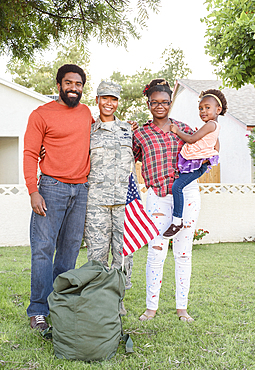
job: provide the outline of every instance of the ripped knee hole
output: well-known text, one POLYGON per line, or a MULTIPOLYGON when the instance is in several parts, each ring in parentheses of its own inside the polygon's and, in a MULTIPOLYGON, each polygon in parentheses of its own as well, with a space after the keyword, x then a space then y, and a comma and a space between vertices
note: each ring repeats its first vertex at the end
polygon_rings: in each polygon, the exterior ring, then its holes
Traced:
POLYGON ((151 248, 158 250, 162 250, 162 247, 158 246, 154 246, 151 248))

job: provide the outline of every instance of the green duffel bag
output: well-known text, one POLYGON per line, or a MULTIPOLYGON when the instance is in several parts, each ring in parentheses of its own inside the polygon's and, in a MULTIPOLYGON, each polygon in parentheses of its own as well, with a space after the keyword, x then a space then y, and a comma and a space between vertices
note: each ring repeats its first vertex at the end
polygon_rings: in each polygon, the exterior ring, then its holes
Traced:
POLYGON ((126 348, 127 352, 132 352, 132 340, 127 335, 123 336, 120 314, 120 304, 124 296, 125 288, 125 276, 124 272, 114 269, 109 271, 99 262, 94 260, 87 263, 78 269, 73 269, 59 275, 55 280, 53 285, 54 291, 49 295, 48 300, 52 325, 52 336, 55 355, 59 358, 89 361, 110 359, 116 352, 121 338, 126 341, 126 348))

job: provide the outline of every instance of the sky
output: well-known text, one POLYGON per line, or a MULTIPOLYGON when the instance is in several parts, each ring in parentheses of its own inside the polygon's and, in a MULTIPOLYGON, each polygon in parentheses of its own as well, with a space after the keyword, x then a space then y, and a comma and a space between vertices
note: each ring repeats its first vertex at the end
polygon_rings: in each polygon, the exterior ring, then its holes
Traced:
MULTIPOLYGON (((102 45, 93 40, 87 45, 91 53, 90 62, 90 68, 91 80, 94 92, 102 79, 109 80, 112 72, 117 71, 129 75, 145 68, 151 68, 155 73, 160 67, 160 58, 163 52, 170 44, 175 49, 179 48, 184 51, 185 61, 192 72, 187 78, 194 79, 217 79, 213 72, 213 68, 210 62, 210 57, 204 53, 206 25, 199 20, 207 15, 206 6, 203 4, 205 0, 161 0, 161 7, 158 14, 151 12, 149 20, 147 22, 148 27, 141 31, 142 36, 140 40, 129 39, 127 50, 123 47, 118 47, 102 45)), ((5 73, 7 57, 0 57, 0 77, 11 81, 11 76, 5 73)))

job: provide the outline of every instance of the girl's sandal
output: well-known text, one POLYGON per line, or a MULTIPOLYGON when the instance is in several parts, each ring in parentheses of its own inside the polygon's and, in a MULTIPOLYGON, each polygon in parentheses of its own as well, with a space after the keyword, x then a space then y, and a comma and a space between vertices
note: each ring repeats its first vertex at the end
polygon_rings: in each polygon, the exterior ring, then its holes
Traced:
POLYGON ((188 315, 189 316, 181 315, 179 317, 180 322, 181 321, 190 323, 194 321, 194 319, 192 317, 188 315))
POLYGON ((148 315, 145 313, 143 313, 139 318, 140 321, 148 321, 154 318, 154 316, 152 315, 148 315), (145 319, 141 319, 144 315, 145 319))

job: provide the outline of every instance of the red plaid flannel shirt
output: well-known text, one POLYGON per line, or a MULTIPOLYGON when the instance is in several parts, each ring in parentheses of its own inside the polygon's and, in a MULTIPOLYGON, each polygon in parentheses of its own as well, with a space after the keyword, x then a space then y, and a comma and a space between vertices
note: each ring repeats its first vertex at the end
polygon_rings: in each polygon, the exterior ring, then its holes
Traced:
MULTIPOLYGON (((172 194, 172 185, 176 177, 178 177, 178 169, 177 164, 178 160, 178 156, 184 143, 177 135, 171 132, 164 133, 161 129, 156 126, 152 121, 148 121, 146 124, 134 131, 133 140, 133 149, 135 161, 142 160, 142 175, 145 181, 145 185, 147 188, 152 187, 158 196, 163 197, 168 194, 172 194)), ((192 129, 187 125, 170 118, 170 120, 186 133, 191 134, 193 133, 192 129)))

